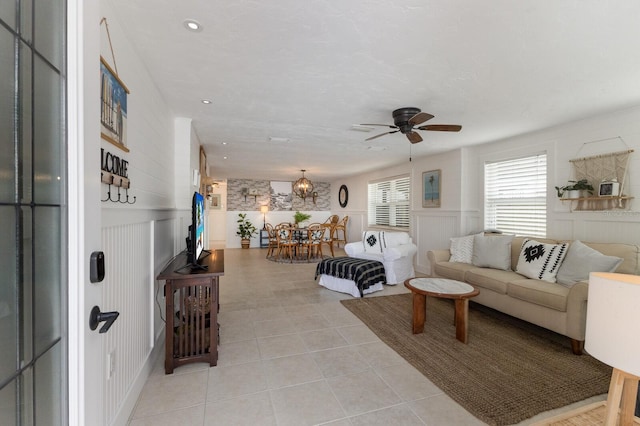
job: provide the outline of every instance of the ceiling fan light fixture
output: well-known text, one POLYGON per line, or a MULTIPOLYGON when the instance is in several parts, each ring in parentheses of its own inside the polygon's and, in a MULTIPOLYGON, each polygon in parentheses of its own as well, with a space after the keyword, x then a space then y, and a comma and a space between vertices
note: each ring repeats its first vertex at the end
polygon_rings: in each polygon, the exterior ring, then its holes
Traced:
POLYGON ((313 193, 314 186, 312 182, 303 175, 306 171, 305 169, 301 169, 302 177, 295 181, 293 185, 293 191, 296 195, 304 200, 308 196, 313 193))

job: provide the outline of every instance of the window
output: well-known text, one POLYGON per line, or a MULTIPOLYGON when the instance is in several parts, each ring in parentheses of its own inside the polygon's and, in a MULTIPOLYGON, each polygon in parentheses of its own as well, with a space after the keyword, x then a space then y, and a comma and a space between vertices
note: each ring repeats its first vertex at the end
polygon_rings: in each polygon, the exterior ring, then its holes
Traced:
POLYGON ((390 178, 377 182, 369 183, 368 188, 368 226, 386 226, 390 227, 408 229, 410 224, 410 176, 405 176, 390 178))
POLYGON ((542 237, 546 237, 546 195, 547 191, 546 176, 546 168, 547 158, 545 153, 531 156, 497 162, 485 163, 485 228, 494 229, 513 234, 542 237))

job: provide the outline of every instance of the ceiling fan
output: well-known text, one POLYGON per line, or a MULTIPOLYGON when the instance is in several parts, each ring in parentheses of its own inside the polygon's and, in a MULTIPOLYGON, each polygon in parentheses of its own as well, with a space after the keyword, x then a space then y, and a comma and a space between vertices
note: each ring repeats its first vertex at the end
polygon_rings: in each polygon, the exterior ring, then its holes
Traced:
POLYGON ((411 107, 406 107, 394 110, 392 114, 394 121, 394 125, 380 124, 362 124, 362 126, 384 126, 395 130, 383 133, 366 139, 368 141, 389 134, 400 132, 406 135, 409 141, 413 144, 423 141, 422 137, 414 130, 442 131, 457 132, 461 130, 461 125, 446 125, 440 124, 426 125, 415 127, 435 117, 433 115, 423 112, 419 108, 411 107))

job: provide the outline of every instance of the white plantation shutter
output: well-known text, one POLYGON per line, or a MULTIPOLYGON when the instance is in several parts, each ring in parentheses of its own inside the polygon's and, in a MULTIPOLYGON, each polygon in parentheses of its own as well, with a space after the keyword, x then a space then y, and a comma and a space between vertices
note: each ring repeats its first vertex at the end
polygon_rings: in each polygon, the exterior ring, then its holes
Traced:
POLYGON ((369 183, 368 188, 368 226, 385 226, 408 229, 410 222, 410 178, 408 175, 399 177, 390 178, 377 182, 369 183))
POLYGON ((529 236, 546 237, 546 196, 547 192, 546 173, 547 158, 545 153, 537 155, 485 164, 485 228, 492 229, 497 229, 503 232, 529 236))

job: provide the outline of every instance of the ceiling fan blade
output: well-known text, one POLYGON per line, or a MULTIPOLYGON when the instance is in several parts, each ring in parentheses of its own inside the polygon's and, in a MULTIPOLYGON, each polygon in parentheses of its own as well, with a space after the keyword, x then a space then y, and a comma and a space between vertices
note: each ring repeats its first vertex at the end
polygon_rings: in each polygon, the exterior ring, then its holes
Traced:
POLYGON ((418 143, 424 140, 422 138, 418 133, 414 132, 408 132, 410 133, 406 133, 406 135, 409 140, 412 144, 418 143))
POLYGON ((461 130, 462 126, 458 125, 444 125, 438 124, 440 125, 427 125, 418 127, 419 130, 440 131, 457 132, 461 130))
POLYGON ((420 112, 415 115, 408 120, 409 124, 414 125, 414 126, 420 124, 433 118, 434 118, 434 116, 430 114, 424 112, 420 112))
POLYGON ((369 138, 365 139, 365 141, 369 141, 377 138, 388 134, 392 134, 397 132, 400 130, 393 130, 395 131, 386 132, 369 138))
POLYGON ((399 128, 398 127, 394 125, 382 124, 360 124, 360 126, 380 126, 387 127, 395 129, 399 128))

